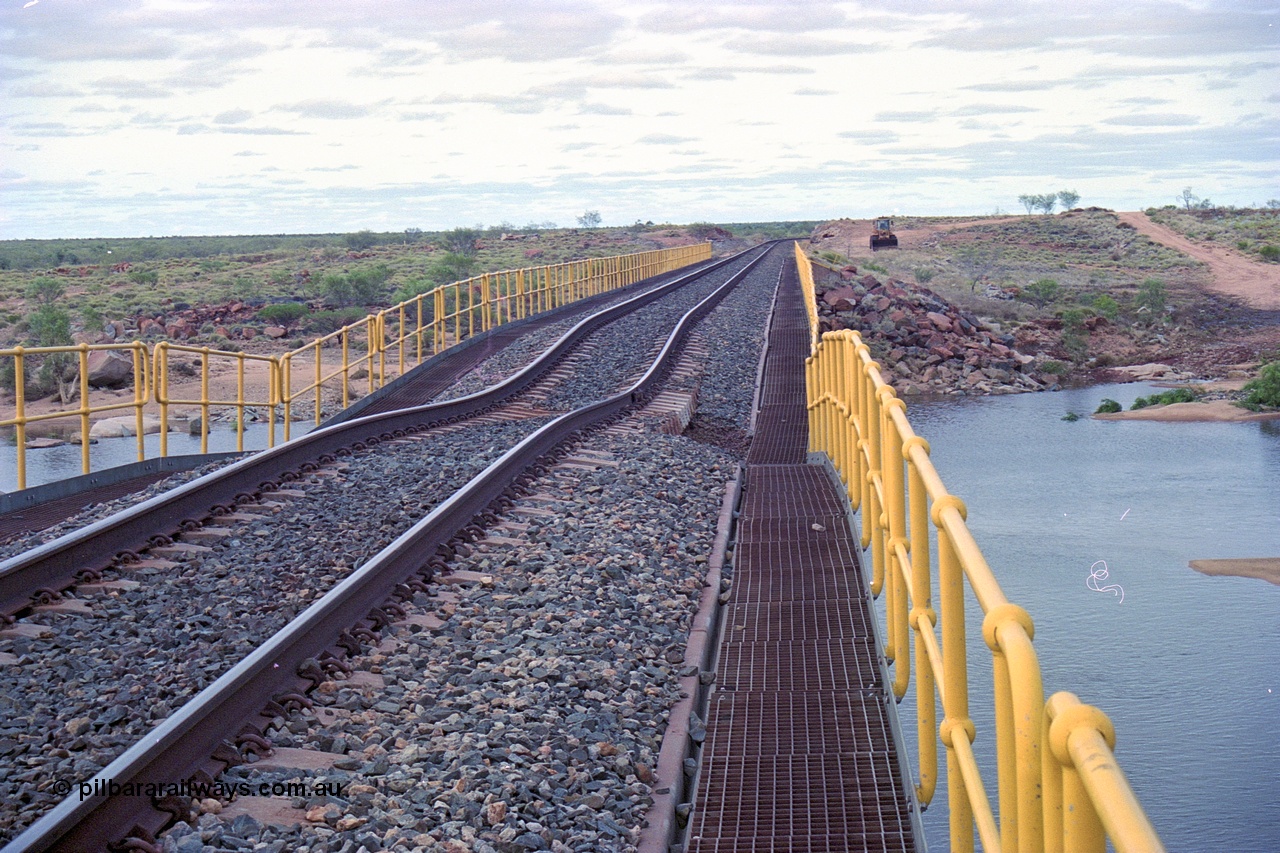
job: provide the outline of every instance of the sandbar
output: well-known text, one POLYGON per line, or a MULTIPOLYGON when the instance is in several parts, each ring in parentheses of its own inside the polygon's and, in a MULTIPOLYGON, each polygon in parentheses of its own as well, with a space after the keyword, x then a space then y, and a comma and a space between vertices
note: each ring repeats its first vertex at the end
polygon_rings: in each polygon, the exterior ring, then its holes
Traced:
POLYGON ((1190 567, 1204 574, 1214 576, 1228 576, 1254 578, 1264 580, 1276 585, 1280 585, 1280 558, 1242 558, 1240 559, 1215 559, 1193 560, 1189 562, 1190 567))
POLYGON ((1227 400, 1215 400, 1206 402, 1175 403, 1113 413, 1097 413, 1092 416, 1097 419, 1108 420, 1139 420, 1173 422, 1241 422, 1280 419, 1280 412, 1256 413, 1240 407, 1227 400))

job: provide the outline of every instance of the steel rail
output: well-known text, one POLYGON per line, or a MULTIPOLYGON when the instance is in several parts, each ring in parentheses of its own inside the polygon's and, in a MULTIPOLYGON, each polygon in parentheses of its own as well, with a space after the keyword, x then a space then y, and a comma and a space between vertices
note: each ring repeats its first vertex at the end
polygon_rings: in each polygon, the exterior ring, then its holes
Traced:
POLYGON ((479 392, 456 399, 367 416, 324 427, 254 455, 11 558, 0 563, 0 620, 27 611, 37 591, 52 590, 59 592, 109 566, 115 558, 161 543, 188 522, 198 522, 276 488, 303 466, 422 429, 479 415, 523 392, 550 371, 580 341, 604 325, 650 303, 720 267, 736 262, 757 246, 677 277, 665 284, 597 312, 578 322, 535 360, 508 379, 479 392))
POLYGON ((122 847, 145 850, 150 835, 177 817, 137 798, 104 794, 111 782, 124 787, 160 781, 177 784, 215 759, 229 766, 238 754, 227 738, 247 723, 262 732, 279 709, 282 693, 291 694, 302 681, 298 669, 306 662, 350 647, 343 635, 354 624, 373 622, 376 631, 391 621, 383 608, 396 609, 387 601, 417 575, 428 581, 434 572, 433 561, 443 559, 457 535, 528 475, 527 471, 563 443, 612 420, 649 396, 674 364, 680 348, 692 328, 769 253, 767 248, 681 318, 645 375, 624 391, 560 416, 522 440, 244 659, 140 740, 89 781, 87 797, 75 791, 5 847, 2 853, 64 849, 99 849, 123 838, 122 847))

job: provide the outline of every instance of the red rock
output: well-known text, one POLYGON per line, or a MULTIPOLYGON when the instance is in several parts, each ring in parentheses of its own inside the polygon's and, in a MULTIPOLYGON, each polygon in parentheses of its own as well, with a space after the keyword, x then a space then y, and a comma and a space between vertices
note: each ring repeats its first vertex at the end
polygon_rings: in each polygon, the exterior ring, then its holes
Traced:
POLYGON ((931 311, 926 313, 926 317, 935 327, 945 332, 953 330, 953 324, 950 318, 940 313, 931 311))
POLYGON ((834 307, 836 303, 842 301, 847 302, 855 297, 855 292, 852 287, 847 285, 828 290, 822 295, 822 299, 829 305, 834 307))
POLYGON ((874 304, 875 310, 882 312, 886 311, 892 307, 892 299, 881 295, 874 304))
POLYGON ((145 318, 139 322, 138 331, 140 336, 163 335, 165 330, 162 324, 151 318, 145 318))
POLYGON ((954 357, 954 352, 951 350, 943 346, 930 346, 930 352, 944 360, 950 359, 954 357))
POLYGON ((251 327, 245 327, 242 331, 241 335, 244 340, 250 340, 257 336, 257 330, 251 327))
POLYGON ((270 338, 277 339, 283 338, 288 333, 284 328, 277 326, 268 326, 263 330, 263 334, 270 338))
POLYGON ((214 328, 214 333, 226 338, 230 338, 231 334, 230 330, 225 326, 220 325, 214 328))

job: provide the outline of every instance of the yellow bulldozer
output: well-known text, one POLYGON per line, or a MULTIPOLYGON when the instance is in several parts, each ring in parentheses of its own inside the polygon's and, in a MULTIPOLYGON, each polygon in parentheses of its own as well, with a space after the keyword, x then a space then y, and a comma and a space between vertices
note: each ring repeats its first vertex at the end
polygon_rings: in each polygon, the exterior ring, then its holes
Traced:
POLYGON ((888 217, 882 217, 873 220, 873 229, 870 239, 870 248, 874 251, 884 248, 898 248, 898 239, 892 230, 892 219, 888 217))

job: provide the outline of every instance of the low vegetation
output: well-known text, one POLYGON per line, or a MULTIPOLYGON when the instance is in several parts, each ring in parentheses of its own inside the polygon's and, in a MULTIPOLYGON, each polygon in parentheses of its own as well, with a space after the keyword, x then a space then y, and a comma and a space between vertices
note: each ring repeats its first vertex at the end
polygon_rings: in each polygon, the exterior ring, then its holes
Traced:
POLYGON ((1179 388, 1164 392, 1137 398, 1131 406, 1131 410, 1138 410, 1158 405, 1193 402, 1197 401, 1197 396, 1192 390, 1185 388, 1179 388))
POLYGON ((1261 368, 1258 377, 1245 385, 1244 389, 1244 395, 1238 403, 1251 411, 1260 412, 1266 410, 1280 409, 1280 361, 1272 361, 1261 368))
POLYGON ((768 223, 688 227, 638 222, 623 228, 562 229, 549 222, 534 222, 522 227, 506 222, 491 227, 475 226, 430 233, 414 228, 393 232, 362 231, 321 235, 0 241, 0 348, 40 341, 96 339, 106 324, 121 320, 130 331, 147 318, 166 319, 198 308, 242 304, 234 320, 209 322, 202 316, 195 320, 191 342, 215 345, 248 338, 244 330, 284 325, 301 333, 330 331, 375 309, 404 301, 437 285, 484 272, 552 264, 582 258, 626 254, 711 239, 737 241, 743 245, 770 237, 807 233, 814 223, 768 223), (66 335, 50 335, 51 311, 65 321, 66 335), (52 308, 42 308, 41 287, 57 289, 52 308))
POLYGON ((1146 210, 1147 215, 1154 221, 1178 231, 1193 239, 1227 246, 1269 262, 1280 262, 1280 200, 1272 200, 1265 208, 1222 208, 1197 205, 1180 207, 1172 205, 1146 210))

